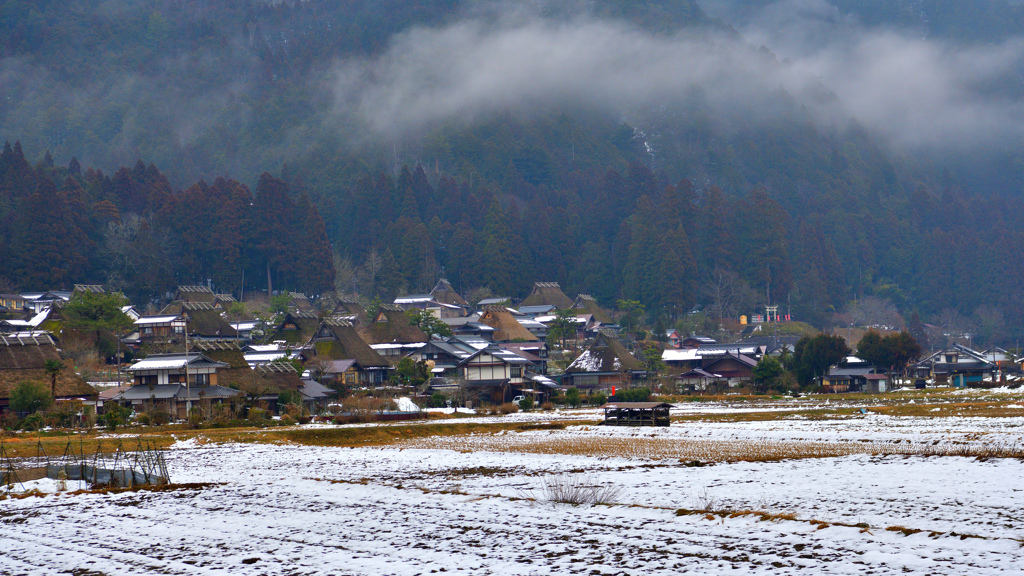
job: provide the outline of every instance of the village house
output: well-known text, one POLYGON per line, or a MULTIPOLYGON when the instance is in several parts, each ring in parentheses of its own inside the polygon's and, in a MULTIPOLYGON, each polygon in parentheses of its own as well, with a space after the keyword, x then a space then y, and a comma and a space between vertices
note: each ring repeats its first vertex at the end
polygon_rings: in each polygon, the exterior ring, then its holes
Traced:
POLYGON ((595 299, 591 296, 587 294, 579 294, 573 304, 572 309, 582 313, 587 313, 591 315, 596 322, 606 326, 612 326, 614 322, 609 313, 600 307, 595 299))
POLYGON ((720 376, 716 382, 723 382, 727 387, 733 388, 745 385, 753 379, 753 369, 757 366, 758 360, 749 356, 727 352, 726 354, 718 356, 701 366, 702 371, 720 376))
POLYGON ((438 301, 430 294, 416 294, 397 297, 393 303, 397 306, 406 311, 411 310, 425 310, 430 312, 436 317, 440 319, 464 317, 467 313, 467 309, 457 305, 444 303, 438 301))
POLYGON ((29 300, 19 294, 5 293, 0 295, 0 307, 4 308, 7 312, 20 314, 29 307, 29 300))
POLYGON ((952 346, 934 353, 923 359, 913 366, 912 370, 917 378, 932 379, 936 382, 944 382, 955 387, 966 387, 972 385, 979 385, 987 379, 990 380, 998 378, 999 370, 997 363, 990 360, 982 353, 955 342, 952 346))
POLYGON ((524 307, 544 305, 550 305, 560 310, 569 309, 573 307, 574 301, 562 292, 558 283, 554 282, 536 282, 530 294, 520 303, 520 307, 524 307))
POLYGON ((381 304, 376 316, 359 331, 359 335, 370 345, 383 344, 397 344, 424 343, 430 340, 429 336, 416 326, 411 323, 404 310, 398 306, 391 304, 381 304))
POLYGON ((485 309, 480 317, 479 322, 494 329, 490 339, 495 342, 528 341, 536 341, 540 339, 521 324, 506 307, 492 306, 485 309))
POLYGON ((184 321, 189 338, 196 339, 212 339, 216 340, 229 339, 243 339, 238 330, 228 321, 224 312, 213 303, 203 302, 175 301, 164 308, 160 314, 178 314, 184 321))
POLYGON ((47 291, 41 292, 22 293, 21 295, 26 301, 26 307, 30 309, 35 315, 48 308, 58 305, 62 305, 70 300, 72 293, 71 291, 47 291))
POLYGON ((638 380, 646 378, 647 374, 641 361, 635 358, 618 339, 612 330, 602 330, 594 340, 590 347, 568 366, 562 378, 562 386, 573 387, 589 393, 597 391, 610 391, 614 389, 627 389, 638 380))
POLYGON ((159 412, 169 414, 178 419, 186 418, 188 404, 208 415, 214 405, 232 404, 243 395, 240 391, 219 385, 218 372, 230 367, 227 363, 215 361, 200 353, 176 354, 153 354, 125 369, 133 376, 133 386, 119 397, 119 402, 132 406, 138 412, 159 412))
POLYGON ((182 302, 195 302, 213 304, 215 300, 215 296, 211 288, 201 285, 178 285, 173 301, 182 302))
POLYGON ((308 343, 316 333, 321 324, 321 320, 313 313, 287 312, 270 331, 269 341, 277 342, 294 347, 302 346, 308 343))
POLYGON ((467 310, 471 307, 466 300, 462 298, 447 280, 442 278, 437 283, 430 293, 434 300, 440 303, 457 306, 467 310))
POLYGON ((334 374, 326 370, 336 370, 329 362, 341 360, 352 360, 353 364, 345 369, 353 369, 358 374, 358 384, 364 386, 376 386, 385 383, 394 367, 386 359, 372 349, 359 335, 352 324, 343 320, 325 319, 320 324, 315 334, 308 343, 309 357, 307 364, 312 364, 318 370, 325 374, 334 374))
POLYGON ((424 361, 430 361, 434 363, 432 376, 454 377, 458 376, 458 368, 461 362, 475 353, 477 349, 469 349, 446 341, 432 340, 421 347, 408 353, 406 356, 415 362, 424 361))
POLYGON ((527 370, 531 364, 528 360, 512 351, 494 347, 489 347, 477 351, 461 361, 459 366, 467 393, 478 398, 480 401, 498 404, 509 402, 517 395, 522 394, 536 395, 537 391, 529 387, 531 382, 527 375, 527 370))
POLYGON ((11 394, 18 383, 26 381, 42 384, 54 394, 54 399, 59 402, 77 400, 85 402, 95 402, 98 393, 69 367, 65 367, 57 374, 55 387, 51 374, 47 372, 47 362, 61 362, 61 358, 54 339, 49 333, 37 331, 9 334, 0 334, 0 412, 8 411, 11 394))
POLYGON ((132 323, 137 333, 125 338, 130 341, 137 339, 144 342, 149 341, 166 341, 184 337, 185 319, 179 314, 165 314, 167 315, 141 316, 132 323))
POLYGON ((269 362, 260 362, 251 366, 239 342, 231 340, 201 340, 193 343, 193 349, 201 353, 211 360, 228 365, 217 372, 218 385, 238 390, 251 402, 263 403, 268 410, 279 411, 278 398, 281 393, 299 392, 303 397, 308 396, 312 406, 326 398, 325 394, 319 392, 320 386, 309 381, 304 381, 290 360, 292 355, 285 354, 269 362), (311 389, 305 390, 308 385, 311 389))
POLYGON ((666 365, 687 371, 699 368, 707 370, 707 366, 712 362, 726 355, 750 357, 756 361, 760 359, 766 351, 764 347, 754 343, 744 343, 722 344, 714 343, 704 344, 695 348, 687 348, 685 342, 682 349, 669 348, 663 351, 662 360, 666 365))

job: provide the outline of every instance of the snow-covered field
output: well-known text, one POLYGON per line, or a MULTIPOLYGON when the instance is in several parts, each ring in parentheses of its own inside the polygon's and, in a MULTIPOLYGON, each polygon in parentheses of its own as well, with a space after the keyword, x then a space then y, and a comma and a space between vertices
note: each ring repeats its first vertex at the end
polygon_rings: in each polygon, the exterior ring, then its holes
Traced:
POLYGON ((1024 443, 1024 418, 892 418, 870 415, 846 420, 675 424, 669 429, 608 429, 591 426, 418 441, 391 448, 329 448, 286 445, 181 443, 167 454, 173 482, 221 482, 210 487, 172 491, 47 496, 0 501, 0 574, 425 574, 446 572, 500 574, 1021 574, 1024 551, 1024 463, 1017 459, 858 455, 768 462, 717 462, 698 467, 654 453, 629 456, 522 449, 546 443, 599 441, 614 444, 644 439, 660 442, 784 442, 932 444, 936 442, 1010 446, 1024 443), (553 478, 619 488, 613 505, 573 506, 543 501, 544 486, 553 478), (773 516, 726 514, 743 510, 766 512, 773 516), (679 509, 717 512, 676 514, 679 509))

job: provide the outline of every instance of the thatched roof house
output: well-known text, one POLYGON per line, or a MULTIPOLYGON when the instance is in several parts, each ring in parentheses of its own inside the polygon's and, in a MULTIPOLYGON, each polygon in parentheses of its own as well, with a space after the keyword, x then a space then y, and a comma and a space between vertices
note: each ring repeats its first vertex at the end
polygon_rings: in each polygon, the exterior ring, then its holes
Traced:
POLYGON ((239 334, 237 329, 231 325, 225 316, 223 310, 211 302, 175 301, 164 308, 160 314, 167 315, 176 314, 182 316, 186 322, 187 331, 190 337, 211 339, 238 338, 239 334))
POLYGON ((320 324, 311 342, 313 355, 312 362, 321 362, 327 360, 354 360, 361 371, 361 383, 370 384, 378 384, 384 381, 391 366, 387 360, 375 351, 360 337, 355 328, 350 322, 334 319, 325 319, 320 324))
POLYGON ((182 285, 178 287, 174 300, 184 302, 198 302, 212 304, 215 300, 215 295, 209 287, 200 285, 182 285))
POLYGON ((448 281, 442 277, 430 293, 433 298, 439 302, 468 308, 469 304, 459 295, 448 281))
POLYGON ((251 397, 256 397, 271 394, 275 395, 285 391, 295 391, 300 389, 303 384, 299 374, 290 362, 273 362, 251 369, 245 358, 238 343, 231 341, 196 341, 192 348, 201 351, 207 357, 215 361, 224 363, 229 366, 218 371, 218 381, 219 385, 239 390, 251 397))
POLYGON ((594 298, 587 294, 579 294, 576 300, 573 304, 572 309, 584 311, 591 314, 593 318, 602 324, 613 324, 614 322, 609 313, 602 309, 594 298))
POLYGON ((618 339, 613 331, 603 330, 598 333, 591 346, 569 365, 563 377, 563 384, 574 386, 581 389, 594 390, 609 389, 628 385, 635 377, 644 374, 644 364, 632 355, 618 339))
POLYGON ((359 331, 359 335, 369 344, 414 343, 429 341, 429 336, 416 326, 411 324, 409 318, 403 309, 393 304, 382 304, 375 318, 359 331))
POLYGON ((552 282, 536 282, 529 296, 520 303, 521 306, 553 305, 558 309, 570 309, 573 305, 573 300, 562 292, 558 283, 552 282))
MULTIPOLYGON (((46 373, 45 364, 48 360, 60 361, 61 357, 51 336, 43 332, 28 332, 28 333, 0 335, 0 411, 6 410, 12 392, 17 384, 24 381, 43 383, 49 390, 52 378, 46 373)), ((78 398, 95 399, 98 393, 70 368, 66 368, 59 374, 56 384, 56 400, 78 398)))
POLYGON ((331 316, 338 317, 344 317, 357 326, 361 326, 368 323, 367 313, 365 309, 357 298, 353 296, 339 296, 336 305, 333 309, 331 316))
POLYGON ((310 313, 289 312, 285 314, 283 318, 273 331, 270 337, 270 341, 283 341, 288 344, 298 346, 304 345, 310 341, 320 326, 320 320, 316 314, 310 313))
POLYGON ((491 339, 496 342, 501 342, 517 340, 526 341, 538 341, 537 337, 521 324, 516 319, 506 308, 498 306, 486 307, 480 317, 479 322, 495 329, 491 339))

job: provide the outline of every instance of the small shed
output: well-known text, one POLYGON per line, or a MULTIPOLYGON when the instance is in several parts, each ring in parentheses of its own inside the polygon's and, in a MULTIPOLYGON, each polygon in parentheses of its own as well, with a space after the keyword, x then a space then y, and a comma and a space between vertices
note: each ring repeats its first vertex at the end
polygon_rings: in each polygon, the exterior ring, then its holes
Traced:
POLYGON ((625 426, 670 426, 669 412, 673 405, 667 403, 651 402, 620 402, 603 405, 605 416, 604 425, 625 426))

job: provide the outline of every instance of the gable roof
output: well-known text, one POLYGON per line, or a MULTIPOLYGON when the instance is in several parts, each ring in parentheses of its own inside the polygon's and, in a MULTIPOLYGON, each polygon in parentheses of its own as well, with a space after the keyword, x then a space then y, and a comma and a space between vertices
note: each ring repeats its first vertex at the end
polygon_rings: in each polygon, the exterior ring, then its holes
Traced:
POLYGON ((200 285, 180 285, 177 289, 175 300, 190 302, 201 302, 212 303, 214 300, 214 294, 209 287, 200 285))
POLYGON ((725 362, 731 360, 738 362, 750 368, 754 368, 758 364, 757 360, 743 354, 735 354, 729 352, 724 355, 717 358, 701 367, 705 370, 711 370, 717 365, 725 362))
POLYGON ((388 361, 371 348, 359 335, 351 323, 343 320, 331 319, 325 319, 319 326, 312 340, 317 355, 334 360, 354 359, 362 368, 381 367, 390 367, 388 361))
POLYGON ((368 321, 366 309, 360 303, 358 299, 352 296, 340 296, 336 305, 332 311, 332 316, 351 316, 355 317, 354 323, 359 325, 364 324, 368 321))
POLYGON ((439 302, 464 307, 470 306, 455 290, 447 280, 442 278, 438 282, 431 292, 432 297, 439 302))
POLYGON ((587 294, 579 294, 572 306, 573 309, 577 309, 584 310, 589 313, 599 322, 603 324, 614 324, 610 314, 601 308, 593 297, 587 294))
POLYGON ((529 296, 521 302, 521 306, 530 306, 546 304, 550 304, 559 309, 570 309, 573 305, 573 301, 561 291, 559 284, 555 282, 536 282, 529 296))
POLYGON ((419 328, 411 324, 410 320, 403 309, 392 304, 382 304, 376 317, 359 332, 360 336, 369 344, 410 343, 427 342, 430 338, 419 328))
POLYGON ((498 341, 509 341, 514 340, 535 341, 539 339, 515 319, 512 315, 506 308, 498 306, 489 306, 484 311, 478 322, 496 329, 493 335, 493 340, 498 341))
POLYGON ((475 358, 482 355, 487 354, 499 361, 505 364, 523 366, 533 364, 530 360, 512 351, 492 346, 478 350, 467 357, 462 359, 459 364, 464 365, 468 364, 475 358))
POLYGON ((277 325, 270 339, 272 341, 281 340, 289 344, 300 345, 306 344, 314 335, 320 325, 320 319, 314 314, 310 313, 292 312, 287 312, 277 325))
POLYGON ((299 374, 290 362, 271 362, 251 369, 236 341, 197 341, 194 346, 212 360, 228 364, 227 368, 218 371, 217 379, 220 385, 252 393, 265 394, 274 394, 289 390, 298 390, 302 384, 299 374))
POLYGON ((102 285, 75 284, 72 293, 83 292, 98 293, 102 294, 106 292, 102 285))
POLYGON ((623 372, 629 370, 643 370, 643 363, 632 355, 618 339, 611 330, 602 330, 598 334, 591 346, 572 362, 565 372, 570 373, 601 372, 623 372))

